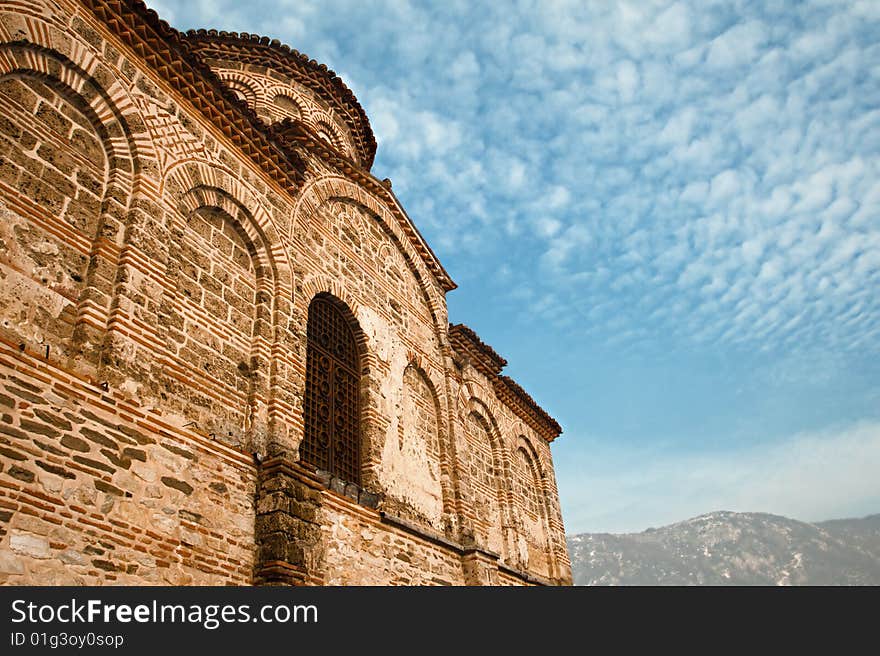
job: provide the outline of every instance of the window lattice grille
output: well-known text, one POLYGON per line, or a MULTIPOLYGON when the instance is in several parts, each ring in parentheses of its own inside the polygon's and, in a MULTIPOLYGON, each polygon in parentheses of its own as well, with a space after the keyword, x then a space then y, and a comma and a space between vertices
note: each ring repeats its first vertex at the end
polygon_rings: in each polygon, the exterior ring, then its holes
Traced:
POLYGON ((328 299, 316 298, 309 307, 305 403, 305 435, 300 451, 302 459, 348 482, 360 483, 358 392, 359 382, 357 345, 350 326, 338 308, 328 299))

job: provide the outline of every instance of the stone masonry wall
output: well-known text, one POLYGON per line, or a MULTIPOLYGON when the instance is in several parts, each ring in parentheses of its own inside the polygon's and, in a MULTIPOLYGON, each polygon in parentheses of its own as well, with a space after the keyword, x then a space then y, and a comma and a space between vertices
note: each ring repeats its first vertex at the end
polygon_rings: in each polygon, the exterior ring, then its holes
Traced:
POLYGON ((457 426, 454 448, 458 456, 456 468, 467 475, 462 478, 459 493, 462 499, 463 529, 462 541, 497 555, 501 563, 518 572, 527 572, 541 579, 571 584, 570 563, 565 544, 561 512, 549 444, 509 406, 499 401, 489 378, 472 364, 464 361, 452 386, 457 399, 455 422, 457 426))
POLYGON ((464 581, 460 557, 447 547, 418 537, 397 527, 381 523, 378 512, 357 505, 344 498, 333 497, 324 502, 322 520, 325 545, 325 585, 462 585, 464 581))
POLYGON ((0 584, 91 585, 107 583, 181 585, 208 584, 246 584, 251 581, 253 564, 253 506, 255 478, 253 463, 241 454, 164 422, 161 412, 123 399, 3 340, 0 349, 0 584))

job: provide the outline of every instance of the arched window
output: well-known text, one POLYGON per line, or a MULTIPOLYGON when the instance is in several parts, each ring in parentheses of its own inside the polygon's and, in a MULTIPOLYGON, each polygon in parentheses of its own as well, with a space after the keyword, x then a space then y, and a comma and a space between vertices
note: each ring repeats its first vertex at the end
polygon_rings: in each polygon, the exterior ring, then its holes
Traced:
POLYGON ((305 407, 305 434, 300 449, 301 459, 348 482, 360 485, 360 475, 359 364, 358 346, 353 332, 337 301, 326 295, 319 295, 311 302, 308 314, 305 407))

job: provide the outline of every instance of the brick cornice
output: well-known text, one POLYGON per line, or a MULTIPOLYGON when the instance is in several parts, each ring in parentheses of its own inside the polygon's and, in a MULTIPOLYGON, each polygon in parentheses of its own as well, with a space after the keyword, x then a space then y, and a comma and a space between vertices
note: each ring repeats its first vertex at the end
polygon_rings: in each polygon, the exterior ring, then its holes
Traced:
POLYGON ((488 345, 484 343, 472 329, 463 324, 449 324, 449 338, 454 347, 460 352, 469 356, 472 363, 482 373, 490 377, 498 375, 508 362, 488 345))
POLYGON ((508 362, 490 346, 483 342, 473 330, 464 324, 449 324, 449 338, 454 349, 461 354, 467 356, 471 364, 489 379, 498 398, 548 442, 552 441, 561 434, 562 429, 558 422, 536 403, 532 397, 510 377, 500 373, 508 362))
MULTIPOLYGON (((81 0, 83 4, 115 34, 191 103, 254 162, 293 196, 298 192, 305 179, 306 165, 301 148, 316 154, 355 183, 365 187, 389 207, 417 252, 444 291, 452 291, 456 286, 389 188, 370 174, 368 170, 342 155, 306 128, 295 131, 274 129, 264 123, 246 103, 238 98, 201 59, 194 49, 194 43, 186 39, 140 0, 81 0)), ((371 163, 374 149, 368 158, 371 163)), ((322 65, 314 64, 320 71, 322 65)))
POLYGON ((181 38, 180 33, 162 20, 140 0, 81 0, 83 4, 116 35, 191 103, 252 160, 290 193, 295 193, 303 182, 306 164, 299 154, 271 141, 262 122, 251 109, 220 81, 213 72, 194 55, 190 54, 188 44, 181 38))
POLYGON ((253 34, 200 29, 187 31, 182 37, 190 45, 190 51, 206 58, 215 58, 247 64, 257 64, 285 74, 315 92, 324 100, 335 106, 338 113, 345 121, 355 139, 356 148, 363 167, 369 171, 374 160, 377 144, 365 112, 352 92, 332 70, 275 39, 253 34))
POLYGON ((492 379, 493 387, 498 398, 510 406, 516 414, 539 433, 548 442, 552 441, 562 433, 562 429, 559 423, 551 416, 520 386, 509 376, 500 375, 492 379))

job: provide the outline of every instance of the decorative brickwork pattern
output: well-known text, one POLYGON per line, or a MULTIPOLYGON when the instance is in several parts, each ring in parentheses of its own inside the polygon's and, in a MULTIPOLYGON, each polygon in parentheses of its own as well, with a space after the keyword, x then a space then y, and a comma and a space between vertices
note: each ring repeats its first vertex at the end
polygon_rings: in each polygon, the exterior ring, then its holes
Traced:
POLYGON ((474 518, 474 531, 476 543, 499 555, 504 553, 503 535, 504 519, 502 513, 502 501, 500 495, 500 487, 502 479, 501 465, 498 460, 496 444, 497 440, 492 437, 491 430, 485 417, 474 410, 467 417, 466 429, 467 441, 467 471, 471 489, 471 505, 474 518))
POLYGON ((512 496, 514 515, 514 528, 516 532, 516 544, 515 559, 521 568, 547 578, 552 578, 551 558, 547 536, 548 531, 547 518, 548 512, 544 501, 545 495, 542 477, 539 473, 533 456, 529 451, 527 446, 519 446, 514 457, 512 496))

